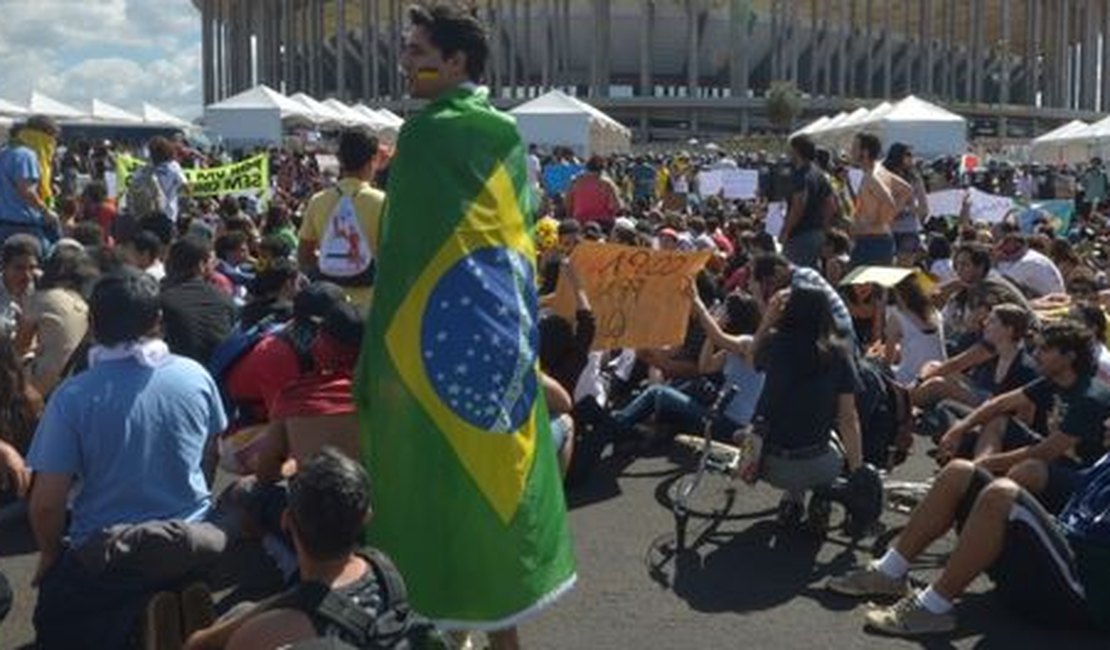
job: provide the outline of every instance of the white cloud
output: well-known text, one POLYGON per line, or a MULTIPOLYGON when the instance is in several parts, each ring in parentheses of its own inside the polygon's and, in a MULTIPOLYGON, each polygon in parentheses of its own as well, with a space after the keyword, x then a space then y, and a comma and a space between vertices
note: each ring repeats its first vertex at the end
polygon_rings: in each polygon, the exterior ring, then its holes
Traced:
POLYGON ((191 0, 0 0, 0 71, 0 97, 23 103, 34 89, 79 107, 87 107, 94 97, 137 111, 144 100, 190 118, 201 110, 200 17, 191 0))

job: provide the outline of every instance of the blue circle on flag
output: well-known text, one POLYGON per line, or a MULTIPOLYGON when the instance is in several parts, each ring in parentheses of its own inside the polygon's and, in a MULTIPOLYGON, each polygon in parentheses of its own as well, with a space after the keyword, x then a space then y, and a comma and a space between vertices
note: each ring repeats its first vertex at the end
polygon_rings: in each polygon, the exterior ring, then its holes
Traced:
POLYGON ((460 260, 441 276, 430 296, 422 318, 421 347, 426 375, 443 404, 458 417, 475 427, 493 432, 510 433, 517 431, 530 417, 537 392, 536 362, 538 335, 534 318, 537 300, 533 269, 529 261, 518 252, 503 247, 487 247, 475 251, 460 260))

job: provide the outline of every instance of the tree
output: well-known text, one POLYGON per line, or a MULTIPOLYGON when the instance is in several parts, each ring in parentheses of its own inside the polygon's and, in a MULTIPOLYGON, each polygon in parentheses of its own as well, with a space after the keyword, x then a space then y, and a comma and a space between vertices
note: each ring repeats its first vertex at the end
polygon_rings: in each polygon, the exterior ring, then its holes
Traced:
POLYGON ((778 129, 785 131, 790 128, 794 120, 800 113, 802 109, 802 96, 794 83, 785 81, 774 81, 766 94, 766 108, 769 121, 778 129))

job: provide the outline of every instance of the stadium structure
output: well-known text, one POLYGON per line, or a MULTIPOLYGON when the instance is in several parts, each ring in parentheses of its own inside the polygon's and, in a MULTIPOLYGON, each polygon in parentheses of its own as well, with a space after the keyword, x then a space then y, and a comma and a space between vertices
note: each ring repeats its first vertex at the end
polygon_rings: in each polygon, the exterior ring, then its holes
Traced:
MULTIPOLYGON (((977 134, 1025 138, 1064 119, 1093 119, 1110 107, 1110 30, 1110 0, 481 0, 471 3, 488 23, 494 47, 486 80, 498 102, 508 106, 557 87, 584 98, 648 136, 757 131, 767 125, 764 94, 774 81, 793 81, 805 98, 799 124, 809 116, 870 105, 912 93, 944 104, 970 118, 977 134)), ((401 111, 410 110, 398 64, 408 3, 401 0, 193 0, 202 15, 204 95, 208 104, 262 82, 284 92, 365 102, 401 111)))

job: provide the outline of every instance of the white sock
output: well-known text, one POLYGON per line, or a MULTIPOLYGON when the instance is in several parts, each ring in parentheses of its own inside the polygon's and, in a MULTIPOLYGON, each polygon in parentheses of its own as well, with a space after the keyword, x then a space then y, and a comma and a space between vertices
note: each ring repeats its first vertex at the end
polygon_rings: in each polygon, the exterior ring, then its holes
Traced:
POLYGON ((918 601, 925 609, 934 614, 942 615, 950 612, 953 608, 953 604, 942 596, 931 586, 931 585, 917 596, 918 601))
POLYGON ((910 566, 909 562, 894 548, 889 548, 879 561, 877 569, 887 576, 896 579, 900 579, 906 576, 909 570, 910 566))

